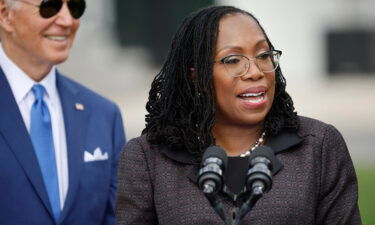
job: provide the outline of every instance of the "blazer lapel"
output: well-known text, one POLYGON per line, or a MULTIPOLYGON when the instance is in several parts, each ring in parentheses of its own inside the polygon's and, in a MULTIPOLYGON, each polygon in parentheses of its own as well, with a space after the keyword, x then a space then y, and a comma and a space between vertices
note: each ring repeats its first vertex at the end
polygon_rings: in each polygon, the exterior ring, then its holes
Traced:
POLYGON ((86 135, 85 134, 87 123, 89 115, 87 107, 82 108, 83 103, 79 97, 79 90, 67 78, 63 77, 57 72, 56 77, 57 86, 61 102, 64 119, 66 136, 67 146, 69 186, 63 210, 59 222, 62 222, 67 215, 74 202, 75 197, 78 189, 84 163, 84 152, 86 135), (82 105, 77 108, 77 103, 82 105))
POLYGON ((12 91, 6 78, 1 68, 0 69, 0 134, 4 139, 22 167, 36 192, 39 196, 49 214, 53 217, 47 193, 45 188, 43 179, 30 137, 25 125, 17 104, 14 98, 12 91))
MULTIPOLYGON (((274 136, 270 136, 267 140, 265 145, 269 147, 277 154, 283 151, 290 149, 291 147, 299 145, 304 139, 296 133, 290 133, 284 130, 282 130, 278 135, 274 136)), ((188 153, 184 152, 174 151, 167 148, 162 148, 161 152, 166 156, 178 162, 185 164, 196 164, 192 168, 188 176, 194 183, 198 183, 198 174, 200 167, 200 163, 194 162, 194 157, 188 153)), ((272 171, 273 176, 277 174, 283 167, 282 162, 277 158, 275 158, 272 171)))

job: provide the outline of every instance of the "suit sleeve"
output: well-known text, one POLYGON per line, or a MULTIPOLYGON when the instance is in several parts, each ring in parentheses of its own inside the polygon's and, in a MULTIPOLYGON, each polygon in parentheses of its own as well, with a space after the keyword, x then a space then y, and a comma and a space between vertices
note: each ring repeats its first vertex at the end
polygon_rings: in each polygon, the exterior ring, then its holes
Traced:
POLYGON ((353 225, 361 224, 361 222, 358 205, 358 189, 357 180, 353 164, 343 137, 333 126, 329 126, 326 130, 323 142, 321 156, 322 154, 320 185, 320 192, 317 213, 317 224, 338 225, 344 225, 348 224, 353 225))
POLYGON ((140 139, 133 139, 126 145, 120 159, 119 172, 119 183, 116 206, 116 216, 118 225, 145 225, 158 224, 153 201, 153 189, 148 161, 142 145, 137 141, 140 139))
POLYGON ((117 190, 118 176, 117 177, 118 165, 119 159, 121 151, 125 144, 125 137, 122 118, 119 109, 116 107, 114 119, 113 131, 112 135, 113 139, 113 156, 111 168, 111 182, 107 204, 105 214, 102 225, 116 225, 115 218, 115 198, 117 190))

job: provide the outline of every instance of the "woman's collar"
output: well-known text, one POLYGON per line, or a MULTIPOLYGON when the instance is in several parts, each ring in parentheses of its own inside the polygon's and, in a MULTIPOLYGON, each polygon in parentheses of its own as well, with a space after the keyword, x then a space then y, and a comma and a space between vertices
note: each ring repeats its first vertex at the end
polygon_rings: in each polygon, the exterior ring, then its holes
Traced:
MULTIPOLYGON (((271 148, 277 154, 283 151, 285 151, 293 147, 299 145, 303 141, 303 137, 302 137, 296 133, 289 132, 284 130, 278 134, 274 136, 269 136, 266 141, 265 145, 271 148)), ((199 168, 200 170, 200 160, 192 154, 186 151, 178 151, 165 147, 161 149, 161 153, 172 160, 183 164, 194 165, 190 172, 188 176, 190 180, 191 180, 195 183, 197 183, 199 168)), ((280 171, 284 167, 280 160, 276 156, 272 171, 273 176, 280 171)))
MULTIPOLYGON (((264 144, 274 150, 275 154, 277 154, 280 152, 287 150, 292 147, 299 144, 303 141, 303 137, 300 136, 296 133, 289 132, 283 129, 280 133, 274 136, 269 136, 264 144)), ((161 153, 172 160, 183 164, 200 164, 199 159, 191 153, 186 151, 181 151, 174 149, 173 149, 166 147, 162 147, 161 149, 161 153)))

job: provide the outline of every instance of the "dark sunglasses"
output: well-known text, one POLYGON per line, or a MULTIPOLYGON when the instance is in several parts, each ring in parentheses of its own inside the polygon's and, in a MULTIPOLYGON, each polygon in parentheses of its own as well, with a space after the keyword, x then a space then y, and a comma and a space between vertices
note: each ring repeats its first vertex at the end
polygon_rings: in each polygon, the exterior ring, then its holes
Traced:
MULTIPOLYGON (((18 0, 20 1, 24 3, 25 3, 39 7, 39 12, 42 18, 49 18, 55 16, 61 9, 64 3, 63 0, 42 0, 41 4, 39 5, 35 5, 31 3, 26 0, 18 0)), ((67 3, 68 8, 73 18, 77 19, 81 17, 84 13, 86 7, 86 3, 85 0, 68 0, 67 3)))

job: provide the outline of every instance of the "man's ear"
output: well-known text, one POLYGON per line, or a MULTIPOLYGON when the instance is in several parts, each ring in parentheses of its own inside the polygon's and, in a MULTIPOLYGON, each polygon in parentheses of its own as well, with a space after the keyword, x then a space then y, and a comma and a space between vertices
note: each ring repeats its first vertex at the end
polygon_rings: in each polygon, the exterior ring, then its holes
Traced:
POLYGON ((0 0, 0 26, 3 31, 8 31, 9 33, 13 29, 10 22, 10 15, 11 17, 10 6, 4 1, 6 0, 0 0))

